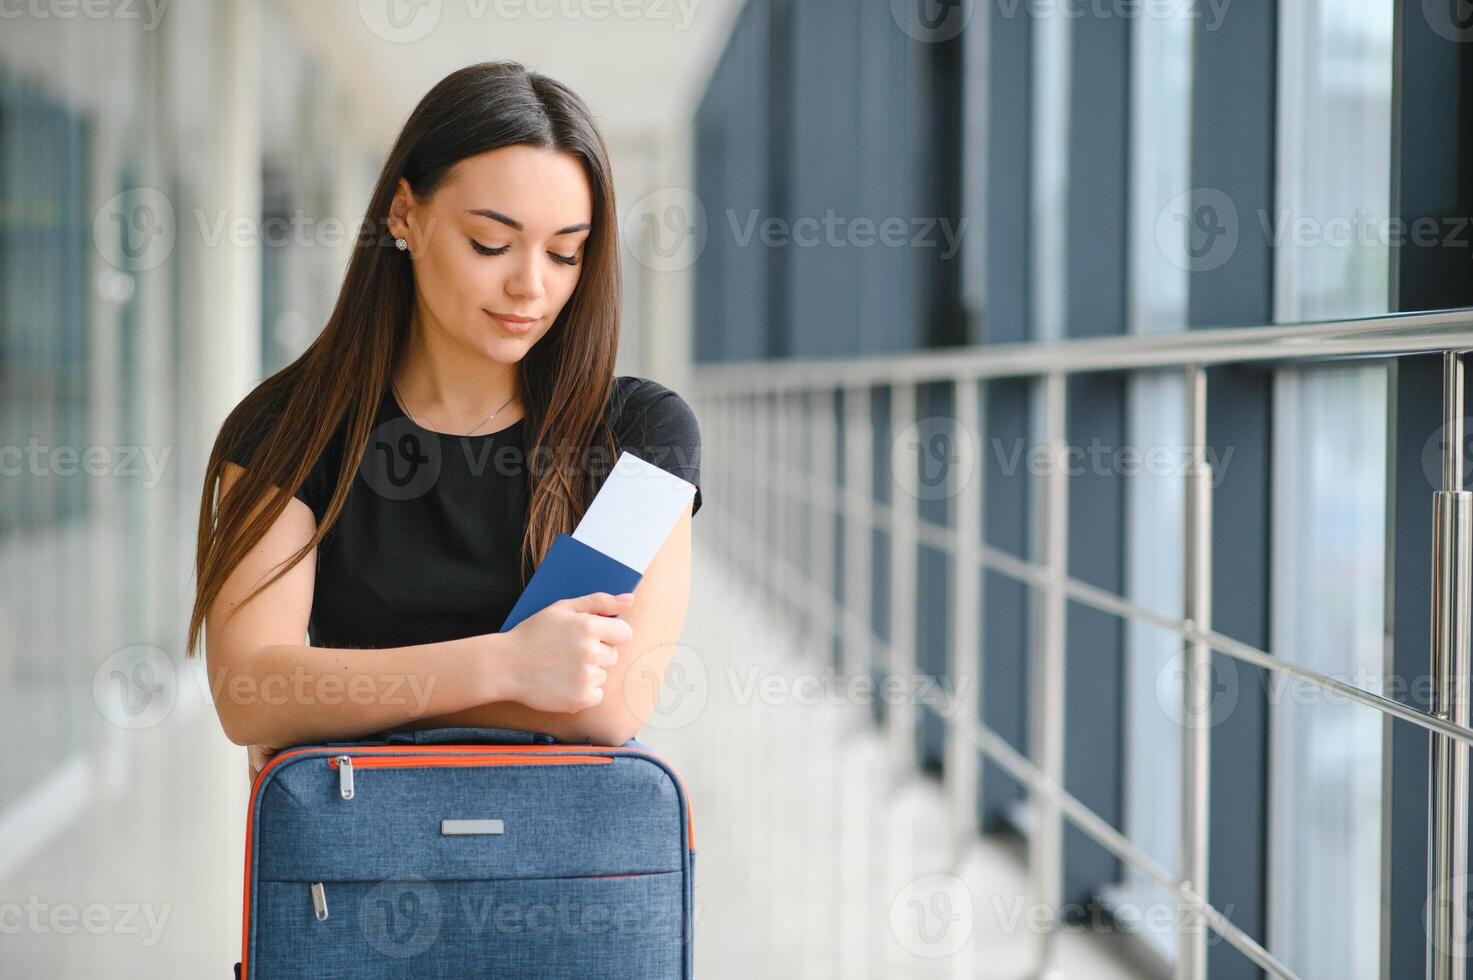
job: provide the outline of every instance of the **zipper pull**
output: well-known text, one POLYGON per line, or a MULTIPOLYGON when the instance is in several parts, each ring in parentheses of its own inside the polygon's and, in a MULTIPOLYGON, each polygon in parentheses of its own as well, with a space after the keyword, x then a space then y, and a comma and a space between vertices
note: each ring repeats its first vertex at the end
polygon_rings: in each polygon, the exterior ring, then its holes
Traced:
POLYGON ((326 921, 329 915, 323 882, 311 882, 310 888, 313 905, 316 917, 320 921, 326 921))
POLYGON ((346 755, 340 755, 334 758, 339 770, 340 784, 340 794, 343 800, 351 800, 354 796, 354 780, 351 756, 346 755))

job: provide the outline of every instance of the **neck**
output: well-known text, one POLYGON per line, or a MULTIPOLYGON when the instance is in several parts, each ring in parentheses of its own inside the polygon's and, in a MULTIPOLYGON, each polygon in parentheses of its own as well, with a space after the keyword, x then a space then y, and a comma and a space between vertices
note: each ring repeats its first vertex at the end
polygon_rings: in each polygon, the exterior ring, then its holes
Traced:
POLYGON ((479 425, 494 411, 498 422, 508 424, 521 415, 520 402, 515 398, 517 365, 491 361, 458 345, 442 331, 423 329, 416 316, 402 356, 390 375, 400 397, 410 403, 408 409, 416 418, 457 431, 479 425))

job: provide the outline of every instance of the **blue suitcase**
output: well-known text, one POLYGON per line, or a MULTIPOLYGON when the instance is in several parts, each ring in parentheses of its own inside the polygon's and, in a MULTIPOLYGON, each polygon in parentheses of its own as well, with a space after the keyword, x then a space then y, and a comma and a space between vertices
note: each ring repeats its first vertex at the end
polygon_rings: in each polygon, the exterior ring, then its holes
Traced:
POLYGON ((693 977, 694 837, 688 798, 674 769, 635 739, 616 747, 562 743, 545 734, 501 729, 444 728, 282 750, 260 771, 253 786, 247 820, 241 962, 236 965, 237 980, 431 978, 670 980, 693 977))

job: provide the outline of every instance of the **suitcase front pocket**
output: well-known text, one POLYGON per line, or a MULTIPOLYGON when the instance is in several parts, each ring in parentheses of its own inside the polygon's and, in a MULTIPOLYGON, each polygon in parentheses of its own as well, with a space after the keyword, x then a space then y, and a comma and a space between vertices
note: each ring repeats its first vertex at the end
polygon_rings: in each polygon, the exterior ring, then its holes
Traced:
POLYGON ((681 871, 601 875, 436 881, 409 875, 380 881, 260 881, 258 924, 279 942, 259 952, 251 971, 252 980, 306 976, 338 976, 350 964, 355 978, 404 977, 570 978, 601 977, 611 980, 655 980, 682 977, 685 936, 683 886, 681 871))

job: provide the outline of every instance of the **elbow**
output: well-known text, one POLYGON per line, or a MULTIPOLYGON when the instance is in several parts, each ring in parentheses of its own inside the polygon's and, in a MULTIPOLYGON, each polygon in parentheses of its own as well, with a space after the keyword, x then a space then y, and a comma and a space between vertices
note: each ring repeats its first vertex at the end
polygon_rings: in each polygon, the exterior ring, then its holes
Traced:
POLYGON ((594 710, 583 712, 589 716, 584 721, 583 732, 588 744, 612 746, 619 746, 628 740, 637 736, 643 721, 626 710, 594 710))
POLYGON ((638 728, 634 726, 610 728, 604 729, 593 737, 590 744, 618 747, 638 735, 638 728))
POLYGON ((252 738, 249 734, 245 733, 238 727, 227 723, 222 718, 222 728, 227 739, 232 743, 239 746, 248 746, 254 743, 252 738))
POLYGON ((233 701, 227 690, 216 688, 214 692, 214 703, 217 717, 223 732, 228 740, 237 745, 245 746, 259 743, 258 735, 249 712, 240 704, 233 701))
POLYGON ((232 711, 224 709, 217 704, 217 715, 226 738, 233 743, 240 746, 248 746, 254 744, 265 744, 246 718, 238 711, 232 711))
POLYGON ((227 691, 217 691, 214 699, 217 717, 227 739, 233 743, 240 746, 276 744, 270 741, 270 733, 263 731, 262 721, 267 720, 258 705, 239 702, 231 698, 227 691))
POLYGON ((627 710, 617 709, 608 703, 606 693, 606 700, 596 705, 564 715, 552 715, 550 719, 566 719, 561 721, 555 720, 541 725, 542 729, 559 741, 569 744, 616 746, 634 736, 639 726, 639 720, 632 717, 627 710))
POLYGON ((261 684, 241 666, 245 658, 237 656, 218 656, 208 665, 209 685, 218 720, 227 739, 238 746, 277 745, 271 740, 276 734, 267 730, 277 714, 271 706, 278 701, 267 698, 261 684))

